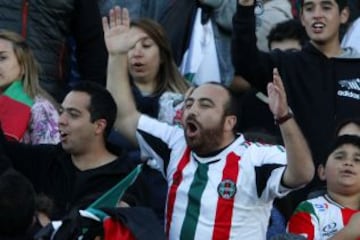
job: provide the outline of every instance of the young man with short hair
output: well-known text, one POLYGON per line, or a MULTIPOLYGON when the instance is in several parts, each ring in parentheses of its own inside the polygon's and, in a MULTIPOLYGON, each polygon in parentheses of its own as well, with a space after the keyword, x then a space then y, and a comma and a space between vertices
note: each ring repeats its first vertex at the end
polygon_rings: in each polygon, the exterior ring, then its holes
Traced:
POLYGON ((6 155, 11 161, 14 168, 29 178, 38 193, 43 193, 54 201, 54 215, 51 219, 58 219, 65 215, 73 208, 86 208, 96 199, 126 176, 131 170, 121 150, 108 147, 106 140, 115 120, 117 108, 113 98, 107 90, 99 85, 89 82, 81 82, 73 88, 71 92, 67 94, 61 106, 59 122, 59 128, 62 142, 57 145, 27 145, 7 141, 1 133, 0 138, 0 153, 6 155))
POLYGON ((338 122, 344 119, 360 116, 360 85, 359 81, 360 75, 360 59, 356 58, 360 56, 353 48, 340 48, 339 31, 340 25, 346 22, 349 16, 346 0, 302 0, 301 21, 311 41, 298 52, 284 52, 277 50, 267 53, 259 51, 256 47, 254 7, 254 0, 239 0, 237 10, 233 20, 232 58, 237 74, 243 77, 259 90, 264 92, 267 83, 272 81, 272 68, 277 67, 284 83, 288 98, 289 104, 310 146, 316 165, 325 157, 328 138, 332 138, 338 122))

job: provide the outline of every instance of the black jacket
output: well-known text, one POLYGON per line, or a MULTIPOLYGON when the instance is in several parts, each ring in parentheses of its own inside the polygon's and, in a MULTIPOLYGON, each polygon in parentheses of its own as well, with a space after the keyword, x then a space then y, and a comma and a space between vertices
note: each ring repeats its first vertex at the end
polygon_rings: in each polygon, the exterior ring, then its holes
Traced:
MULTIPOLYGON (((62 217, 72 209, 77 208, 83 209, 87 207, 99 197, 130 173, 132 167, 127 161, 121 153, 117 153, 120 157, 112 162, 94 169, 83 171, 79 170, 73 163, 70 155, 63 150, 60 144, 56 145, 49 145, 45 144, 39 145, 28 145, 20 143, 6 141, 3 134, 0 134, 0 155, 4 154, 10 159, 14 168, 29 178, 38 193, 43 193, 53 199, 55 204, 55 210, 53 219, 58 219, 62 217)), ((135 201, 130 198, 132 194, 124 196, 128 198, 124 201, 135 201)), ((136 191, 136 187, 132 187, 136 191)))
POLYGON ((272 81, 272 72, 274 67, 278 68, 286 89, 289 104, 295 115, 295 117, 307 140, 312 151, 314 159, 316 164, 325 158, 328 143, 334 136, 334 132, 338 123, 348 118, 360 116, 360 59, 350 59, 328 58, 318 50, 309 42, 300 52, 284 52, 277 50, 270 53, 265 53, 258 50, 256 46, 254 7, 245 7, 238 5, 238 9, 233 19, 232 57, 236 73, 242 76, 247 80, 255 87, 261 91, 266 93, 266 86, 268 82, 272 81))

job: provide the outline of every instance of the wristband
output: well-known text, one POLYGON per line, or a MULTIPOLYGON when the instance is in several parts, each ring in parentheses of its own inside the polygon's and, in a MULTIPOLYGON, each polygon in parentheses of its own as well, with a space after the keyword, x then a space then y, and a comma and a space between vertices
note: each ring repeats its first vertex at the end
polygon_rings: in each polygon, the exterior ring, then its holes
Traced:
POLYGON ((293 118, 294 115, 293 114, 291 110, 289 110, 287 114, 277 119, 275 117, 274 121, 275 125, 280 125, 284 123, 288 120, 292 118, 293 118))

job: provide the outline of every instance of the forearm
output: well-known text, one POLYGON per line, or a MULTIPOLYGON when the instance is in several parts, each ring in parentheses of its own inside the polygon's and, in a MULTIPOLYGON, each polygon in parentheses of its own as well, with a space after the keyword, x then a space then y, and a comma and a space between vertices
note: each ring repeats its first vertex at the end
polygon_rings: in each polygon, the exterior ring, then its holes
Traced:
POLYGON ((354 240, 359 239, 360 235, 359 227, 360 219, 360 213, 358 212, 354 214, 353 214, 350 219, 346 226, 338 232, 331 238, 329 239, 334 240, 354 240))
POLYGON ((233 18, 232 48, 231 50, 232 58, 235 70, 237 74, 245 77, 246 78, 250 78, 246 75, 249 75, 250 71, 246 71, 249 64, 250 68, 253 61, 254 62, 254 58, 258 51, 256 45, 255 25, 254 6, 246 6, 246 7, 238 5, 237 10, 233 18))
POLYGON ((72 34, 74 37, 76 44, 76 56, 78 64, 79 72, 82 78, 89 81, 93 81, 105 86, 106 76, 107 53, 104 40, 104 35, 101 24, 101 18, 97 3, 97 1, 91 0, 76 0, 74 3, 74 18, 72 22, 72 34))
POLYGON ((117 54, 109 54, 108 64, 107 81, 107 89, 110 91, 114 98, 118 108, 117 111, 117 118, 115 124, 115 128, 125 136, 131 141, 134 142, 135 138, 134 134, 136 129, 138 119, 140 115, 137 110, 134 99, 132 94, 131 89, 128 73, 127 64, 127 53, 117 54))
POLYGON ((287 159, 288 163, 285 173, 283 177, 283 181, 287 186, 292 187, 297 187, 309 183, 312 179, 315 173, 315 169, 312 158, 310 150, 306 141, 302 133, 295 120, 292 118, 285 122, 280 125, 280 129, 285 146, 287 155, 287 159))
POLYGON ((329 240, 356 240, 357 238, 357 237, 352 235, 349 231, 347 231, 346 227, 344 228, 335 234, 333 237, 329 238, 329 240))
POLYGON ((238 5, 236 14, 234 15, 233 22, 232 42, 231 48, 232 60, 235 70, 235 74, 244 77, 252 85, 261 91, 265 92, 267 83, 272 81, 272 71, 275 65, 272 61, 271 57, 268 53, 264 53, 258 50, 256 43, 255 24, 254 6, 244 6, 238 5))

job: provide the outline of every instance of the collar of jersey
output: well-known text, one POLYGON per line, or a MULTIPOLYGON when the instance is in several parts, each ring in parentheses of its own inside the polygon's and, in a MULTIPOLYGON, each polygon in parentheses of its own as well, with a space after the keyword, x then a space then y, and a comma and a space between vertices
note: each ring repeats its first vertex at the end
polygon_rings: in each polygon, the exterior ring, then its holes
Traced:
POLYGON ((233 150, 233 146, 235 145, 240 146, 245 140, 242 134, 241 134, 237 136, 237 137, 231 144, 219 151, 217 151, 213 154, 210 154, 206 156, 200 156, 193 152, 191 153, 194 160, 202 164, 210 164, 215 163, 219 161, 225 157, 233 150))

